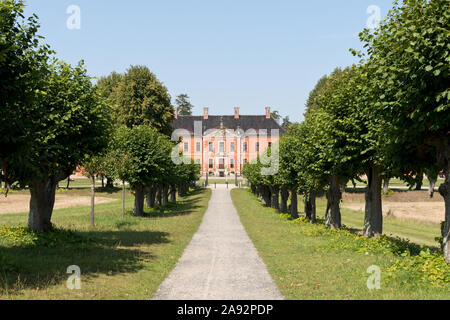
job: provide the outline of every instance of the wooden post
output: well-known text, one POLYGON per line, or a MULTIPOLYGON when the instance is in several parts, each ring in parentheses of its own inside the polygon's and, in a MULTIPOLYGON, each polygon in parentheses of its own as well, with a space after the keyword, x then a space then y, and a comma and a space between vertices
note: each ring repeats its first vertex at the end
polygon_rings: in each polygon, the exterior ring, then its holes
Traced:
MULTIPOLYGON (((90 222, 90 226, 93 227, 95 226, 95 220, 94 222, 95 216, 94 218, 95 212, 95 177, 94 174, 91 178, 91 211, 90 222)), ((70 180, 70 177, 69 178, 70 180)))
POLYGON ((125 214, 125 181, 122 181, 122 218, 124 218, 125 214))

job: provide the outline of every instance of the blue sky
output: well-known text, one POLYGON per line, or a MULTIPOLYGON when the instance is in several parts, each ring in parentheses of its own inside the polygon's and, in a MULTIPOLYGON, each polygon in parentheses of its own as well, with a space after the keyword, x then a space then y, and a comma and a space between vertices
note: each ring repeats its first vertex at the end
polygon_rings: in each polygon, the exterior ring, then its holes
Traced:
POLYGON ((269 106, 296 121, 303 120, 304 106, 309 93, 322 75, 329 73, 337 66, 346 66, 359 61, 349 53, 348 48, 361 48, 357 35, 365 26, 370 15, 366 10, 371 4, 381 8, 381 16, 385 16, 392 5, 392 0, 293 0, 287 1, 243 0, 239 1, 169 0, 160 1, 144 0, 113 1, 109 0, 27 0, 26 14, 37 13, 40 19, 41 25, 40 33, 57 53, 58 58, 74 64, 83 58, 92 77, 106 75, 113 71, 123 72, 131 65, 147 65, 168 88, 173 100, 179 93, 187 93, 195 107, 194 114, 201 114, 204 107, 210 107, 210 114, 233 114, 234 107, 241 107, 241 114, 264 114, 265 107, 269 106), (78 5, 81 11, 81 28, 77 30, 68 30, 66 23, 70 15, 65 12, 70 5, 78 5))

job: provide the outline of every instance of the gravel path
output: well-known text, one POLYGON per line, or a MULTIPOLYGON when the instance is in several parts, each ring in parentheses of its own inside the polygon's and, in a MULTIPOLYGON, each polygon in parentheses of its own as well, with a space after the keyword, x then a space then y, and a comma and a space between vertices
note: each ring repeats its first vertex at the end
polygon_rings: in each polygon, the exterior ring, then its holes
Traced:
POLYGON ((269 274, 247 234, 232 203, 230 192, 226 186, 217 186, 213 191, 212 197, 199 230, 194 236, 175 268, 166 280, 162 283, 154 297, 157 300, 278 300, 283 298, 269 274))

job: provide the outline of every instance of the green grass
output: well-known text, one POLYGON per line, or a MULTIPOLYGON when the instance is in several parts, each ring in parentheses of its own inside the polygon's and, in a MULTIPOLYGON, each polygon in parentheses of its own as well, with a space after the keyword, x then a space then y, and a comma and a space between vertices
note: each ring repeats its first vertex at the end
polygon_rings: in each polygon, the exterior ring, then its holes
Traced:
MULTIPOLYGON (((390 188, 401 187, 408 187, 407 183, 398 178, 394 178, 390 180, 389 184, 390 188)), ((357 187, 365 187, 367 186, 367 182, 363 182, 355 181, 357 187)), ((444 184, 445 179, 439 177, 436 183, 436 188, 440 186, 443 182, 444 184)), ((423 186, 425 190, 429 187, 429 183, 428 179, 425 178, 423 181, 423 186)), ((347 185, 348 188, 352 188, 353 186, 352 182, 349 182, 347 185)))
MULTIPOLYGON (((412 220, 398 219, 394 217, 390 218, 388 217, 384 217, 383 226, 383 232, 386 234, 408 239, 412 242, 422 245, 439 247, 439 243, 434 239, 441 236, 440 228, 440 224, 428 222, 420 222, 412 220)), ((342 223, 347 226, 358 230, 362 230, 364 223, 364 212, 345 209, 341 209, 342 223)), ((317 200, 317 216, 320 218, 324 218, 324 214, 326 210, 326 199, 321 198, 317 200)), ((303 208, 303 200, 299 200, 299 207, 303 208)))
MULTIPOLYGON (((209 185, 220 184, 226 184, 226 180, 224 179, 217 179, 209 178, 208 181, 209 185)), ((234 185, 235 181, 235 179, 234 178, 230 178, 229 177, 228 182, 230 185, 234 185)), ((199 180, 200 185, 201 184, 203 183, 207 180, 204 178, 203 178, 199 180)), ((238 179, 238 183, 243 181, 242 179, 238 179)))
MULTIPOLYGON (((70 188, 82 188, 89 187, 91 184, 90 180, 87 178, 79 177, 81 178, 77 178, 70 182, 69 187, 70 188)), ((59 187, 62 188, 66 188, 67 186, 67 179, 59 182, 59 187)), ((101 187, 102 183, 101 184, 101 179, 96 179, 96 187, 101 187)), ((104 183, 106 186, 106 180, 105 178, 104 183)))
MULTIPOLYGON (((70 229, 73 233, 61 232, 39 236, 34 241, 22 243, 14 241, 14 236, 0 238, 0 263, 8 264, 0 274, 0 299, 151 299, 162 281, 167 277, 201 223, 211 194, 210 190, 201 189, 192 192, 176 204, 171 204, 164 208, 146 209, 146 217, 140 218, 131 216, 133 197, 128 193, 126 200, 127 216, 122 220, 121 211, 120 192, 98 194, 115 198, 114 202, 96 205, 96 228, 89 228, 89 207, 75 207, 55 211, 52 220, 58 229, 70 229), (81 290, 67 290, 66 283, 69 276, 66 271, 70 265, 78 265, 81 269, 81 290)), ((0 215, 0 226, 26 226, 27 214, 0 215)), ((89 190, 74 190, 67 193, 75 195, 89 194, 89 190)))
MULTIPOLYGON (((256 197, 244 189, 233 189, 231 193, 234 204, 249 235, 272 276, 283 295, 288 299, 441 299, 449 299, 450 295, 448 287, 437 288, 417 282, 416 278, 422 274, 399 271, 388 271, 394 261, 409 261, 409 257, 398 257, 394 253, 383 250, 372 250, 364 248, 364 241, 348 232, 342 231, 330 231, 321 225, 316 225, 308 223, 300 223, 289 221, 273 209, 264 207, 256 197), (380 290, 369 290, 366 285, 368 277, 367 270, 372 264, 380 267, 382 271, 382 285, 380 290)), ((367 242, 376 248, 384 248, 374 239, 367 242)), ((444 271, 448 272, 448 266, 444 271)))

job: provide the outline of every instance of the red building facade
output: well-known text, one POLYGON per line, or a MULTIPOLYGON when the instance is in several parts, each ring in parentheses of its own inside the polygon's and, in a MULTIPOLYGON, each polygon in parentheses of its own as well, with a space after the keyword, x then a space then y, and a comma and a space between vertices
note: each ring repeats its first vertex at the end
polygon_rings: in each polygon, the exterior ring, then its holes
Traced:
POLYGON ((270 108, 266 108, 266 115, 240 115, 240 109, 236 108, 233 116, 225 115, 219 116, 209 115, 209 109, 205 107, 203 116, 179 116, 175 109, 175 120, 173 125, 175 136, 182 136, 181 148, 185 156, 192 159, 201 166, 202 175, 208 174, 212 176, 225 176, 233 174, 241 175, 244 163, 254 160, 272 144, 278 141, 280 136, 284 131, 277 122, 271 116, 270 108))

